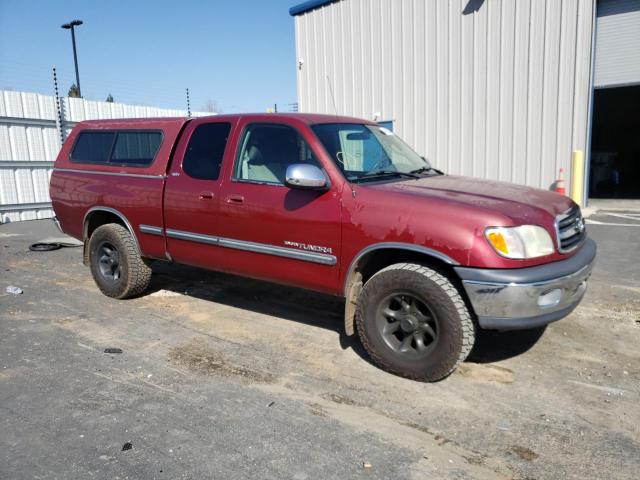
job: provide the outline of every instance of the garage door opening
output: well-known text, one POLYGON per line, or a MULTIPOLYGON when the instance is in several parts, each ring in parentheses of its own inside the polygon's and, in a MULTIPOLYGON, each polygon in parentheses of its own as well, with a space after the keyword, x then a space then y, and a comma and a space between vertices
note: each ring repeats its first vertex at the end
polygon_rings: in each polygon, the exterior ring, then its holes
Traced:
POLYGON ((640 199, 640 85, 624 87, 599 89, 594 90, 591 164, 589 182, 589 196, 593 198, 629 198, 640 199))

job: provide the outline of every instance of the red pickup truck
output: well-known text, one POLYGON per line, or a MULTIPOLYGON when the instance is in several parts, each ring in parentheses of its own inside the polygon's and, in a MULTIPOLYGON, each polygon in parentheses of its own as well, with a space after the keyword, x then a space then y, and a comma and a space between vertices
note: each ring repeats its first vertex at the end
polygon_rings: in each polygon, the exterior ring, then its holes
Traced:
POLYGON ((149 285, 152 261, 176 262, 286 284, 345 297, 345 327, 348 335, 357 333, 372 359, 382 368, 407 377, 431 381, 446 377, 471 352, 477 328, 505 330, 538 327, 568 315, 582 299, 596 254, 596 245, 587 235, 579 207, 568 198, 552 192, 503 183, 442 174, 389 130, 367 120, 313 114, 246 114, 209 117, 86 121, 77 125, 63 145, 51 176, 50 193, 60 230, 85 242, 84 257, 100 290, 109 297, 124 298, 141 294, 149 285))

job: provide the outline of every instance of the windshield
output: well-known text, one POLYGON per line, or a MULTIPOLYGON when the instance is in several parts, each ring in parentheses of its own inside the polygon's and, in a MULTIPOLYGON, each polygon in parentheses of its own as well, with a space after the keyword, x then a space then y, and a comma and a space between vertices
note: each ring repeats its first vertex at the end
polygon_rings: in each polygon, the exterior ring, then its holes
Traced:
POLYGON ((429 163, 415 152, 391 131, 381 126, 373 125, 342 123, 324 124, 311 125, 312 129, 323 145, 331 158, 343 172, 349 181, 357 182, 387 176, 417 176, 417 174, 431 170, 429 163))

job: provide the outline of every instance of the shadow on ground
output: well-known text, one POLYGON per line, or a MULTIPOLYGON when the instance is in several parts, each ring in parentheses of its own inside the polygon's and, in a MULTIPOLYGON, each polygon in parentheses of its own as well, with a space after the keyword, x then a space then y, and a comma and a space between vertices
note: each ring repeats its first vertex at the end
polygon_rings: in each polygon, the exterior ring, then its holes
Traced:
POLYGON ((476 337, 476 342, 467 360, 468 362, 481 363, 491 363, 503 360, 517 356, 526 352, 534 346, 542 336, 546 329, 546 325, 539 328, 504 332, 483 330, 478 331, 476 337))
MULTIPOLYGON (((371 363, 369 357, 356 336, 347 336, 344 332, 343 314, 344 308, 344 299, 314 292, 197 268, 181 265, 158 263, 153 264, 154 275, 148 294, 163 290, 171 291, 202 300, 209 301, 260 314, 278 317, 335 332, 339 338, 339 344, 342 349, 350 348, 365 360, 371 363)), ((490 363, 518 356, 533 347, 545 331, 545 327, 536 329, 508 332, 478 330, 476 343, 467 361, 477 363, 490 363)))

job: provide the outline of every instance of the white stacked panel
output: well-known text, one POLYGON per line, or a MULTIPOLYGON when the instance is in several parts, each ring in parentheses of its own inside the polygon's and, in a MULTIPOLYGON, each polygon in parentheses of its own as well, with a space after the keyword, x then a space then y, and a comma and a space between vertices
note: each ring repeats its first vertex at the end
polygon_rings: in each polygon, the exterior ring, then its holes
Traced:
MULTIPOLYGON (((60 148, 60 138, 56 126, 56 109, 54 97, 32 93, 0 90, 0 223, 53 217, 48 189, 52 166, 60 148)), ((66 137, 77 122, 93 119, 105 119, 151 117, 178 117, 187 115, 186 110, 166 109, 135 105, 94 101, 76 98, 62 98, 63 128, 66 137)), ((192 112, 192 116, 212 115, 205 112, 192 112)))

